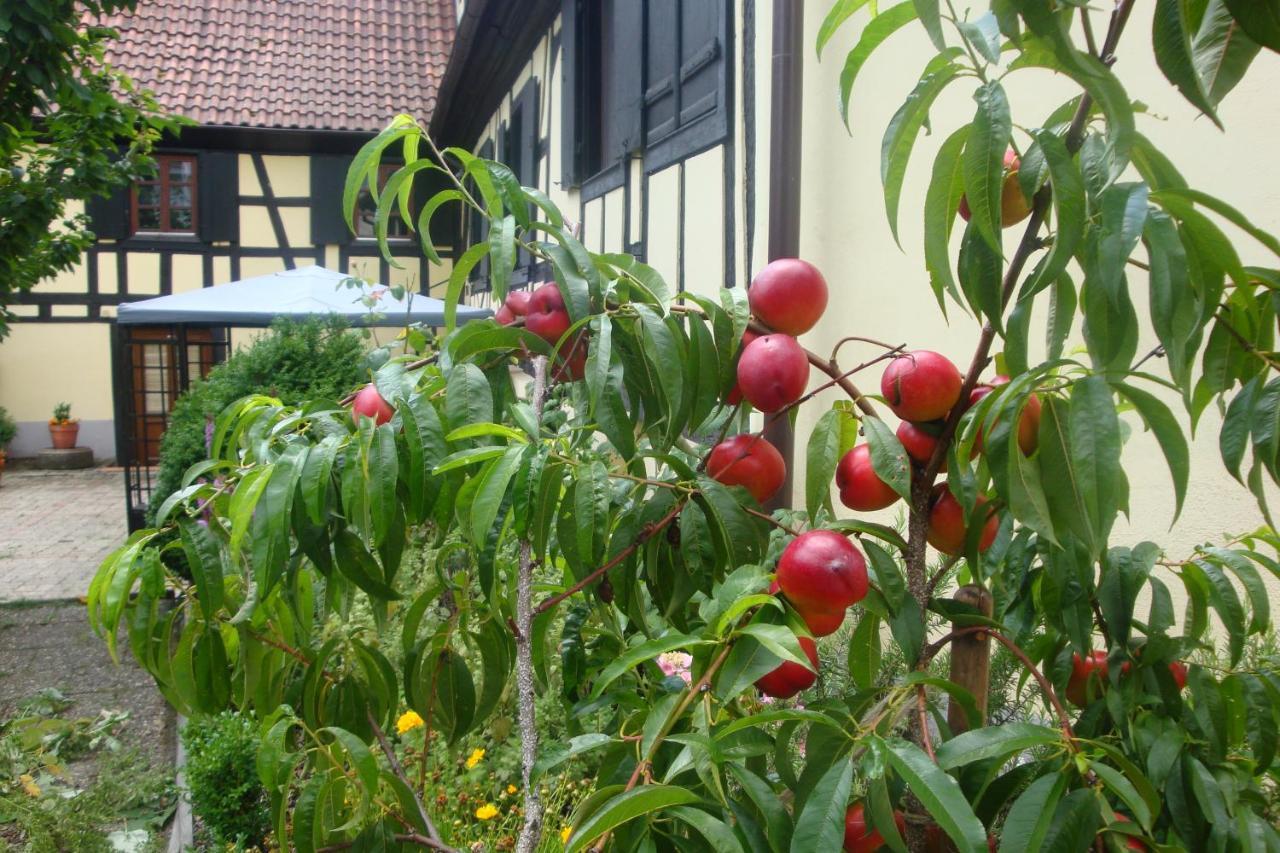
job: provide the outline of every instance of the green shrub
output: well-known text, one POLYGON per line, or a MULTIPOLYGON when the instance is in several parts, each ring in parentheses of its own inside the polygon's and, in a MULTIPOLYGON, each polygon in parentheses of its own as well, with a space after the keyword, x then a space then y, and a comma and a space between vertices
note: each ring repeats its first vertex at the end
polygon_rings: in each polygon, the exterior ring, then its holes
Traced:
POLYGON ((207 458, 206 425, 233 401, 252 393, 268 393, 290 405, 306 400, 338 400, 353 388, 366 373, 365 344, 337 318, 316 318, 303 322, 277 321, 269 333, 232 355, 226 362, 214 368, 205 380, 195 383, 176 400, 160 449, 160 464, 148 514, 148 523, 153 523, 155 513, 166 498, 180 488, 182 475, 193 464, 207 458))
POLYGON ((257 727, 250 717, 230 712, 192 721, 182 730, 182 740, 187 753, 186 782, 193 811, 219 843, 249 846, 260 844, 269 830, 268 804, 256 771, 257 727))
POLYGON ((17 427, 16 422, 4 407, 0 407, 0 450, 4 450, 9 443, 16 437, 17 427))

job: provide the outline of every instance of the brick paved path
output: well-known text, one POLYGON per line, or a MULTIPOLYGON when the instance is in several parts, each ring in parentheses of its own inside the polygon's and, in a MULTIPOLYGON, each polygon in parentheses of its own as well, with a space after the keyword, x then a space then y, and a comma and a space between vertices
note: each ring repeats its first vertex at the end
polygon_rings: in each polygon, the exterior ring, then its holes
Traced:
POLYGON ((80 471, 6 470, 0 477, 0 602, 67 600, 84 595, 95 571, 103 558, 126 539, 123 476, 119 469, 103 468, 80 471))

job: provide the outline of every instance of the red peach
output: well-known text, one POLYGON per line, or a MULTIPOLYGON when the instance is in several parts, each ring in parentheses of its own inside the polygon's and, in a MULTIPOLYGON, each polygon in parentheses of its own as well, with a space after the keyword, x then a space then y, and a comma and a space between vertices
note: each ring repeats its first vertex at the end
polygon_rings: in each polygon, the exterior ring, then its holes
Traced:
POLYGON ((882 376, 881 391, 890 407, 900 419, 915 422, 927 422, 945 417, 958 400, 963 382, 960 372, 951 361, 936 352, 921 350, 894 357, 882 376))
POLYGON ((782 258, 771 262, 754 277, 748 290, 749 304, 753 315, 772 330, 796 336, 810 330, 822 316, 828 301, 828 287, 821 273, 811 263, 795 258, 782 258))
POLYGON ((869 444, 860 444, 848 451, 839 462, 835 474, 835 479, 842 504, 856 511, 872 511, 885 508, 896 502, 900 496, 874 472, 869 444))
POLYGON ((742 434, 730 438, 715 446, 709 455, 706 468, 708 475, 719 482, 729 486, 737 485, 745 487, 758 502, 762 503, 774 495, 784 482, 786 470, 784 459, 773 445, 760 436, 748 434, 742 434))
POLYGON ((818 661, 815 642, 811 637, 798 636, 798 642, 813 667, 812 671, 793 661, 785 660, 779 666, 756 681, 756 687, 769 696, 776 698, 789 698, 810 687, 816 680, 818 661))
POLYGON ((820 529, 807 531, 794 539, 784 550, 777 567, 777 581, 789 600, 801 611, 839 611, 862 600, 867 594, 869 584, 865 560, 860 552, 847 537, 835 531, 820 529))
POLYGON ((783 334, 773 334, 760 337, 748 344, 740 356, 737 368, 738 385, 747 401, 761 411, 767 413, 775 412, 793 403, 803 395, 808 382, 809 366, 807 356, 794 337, 783 334))
MULTIPOLYGON (((964 554, 967 533, 964 509, 943 483, 935 484, 929 515, 927 538, 929 544, 942 553, 954 556, 964 554)), ((979 552, 987 550, 998 534, 999 520, 994 513, 987 517, 977 548, 979 552)), ((981 519, 987 499, 979 494, 974 512, 981 519)))
POLYGON ((352 403, 353 418, 358 422, 361 417, 372 417, 378 425, 389 422, 394 414, 394 410, 381 396, 373 383, 369 383, 358 392, 352 403))

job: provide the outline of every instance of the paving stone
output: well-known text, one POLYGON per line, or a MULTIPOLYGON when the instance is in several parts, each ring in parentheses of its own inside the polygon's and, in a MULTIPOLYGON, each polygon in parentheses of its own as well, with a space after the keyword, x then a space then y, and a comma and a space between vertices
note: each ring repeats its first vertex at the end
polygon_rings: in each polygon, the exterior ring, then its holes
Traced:
POLYGON ((118 468, 98 468, 80 471, 7 470, 0 477, 0 603, 65 600, 83 596, 100 562, 126 539, 127 528, 122 477, 118 468))

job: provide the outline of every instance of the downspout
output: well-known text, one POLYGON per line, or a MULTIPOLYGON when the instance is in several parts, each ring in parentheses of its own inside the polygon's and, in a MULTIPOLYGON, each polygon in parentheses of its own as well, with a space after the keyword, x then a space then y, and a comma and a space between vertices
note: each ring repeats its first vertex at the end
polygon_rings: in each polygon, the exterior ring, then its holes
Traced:
MULTIPOLYGON (((799 256, 800 242, 801 160, 803 84, 804 0, 774 0, 773 9, 771 78, 768 225, 768 260, 799 256)), ((765 438, 778 449, 786 464, 786 475, 782 488, 767 505, 769 509, 790 508, 793 504, 794 431, 790 419, 784 417, 773 422, 765 431, 765 438)))

